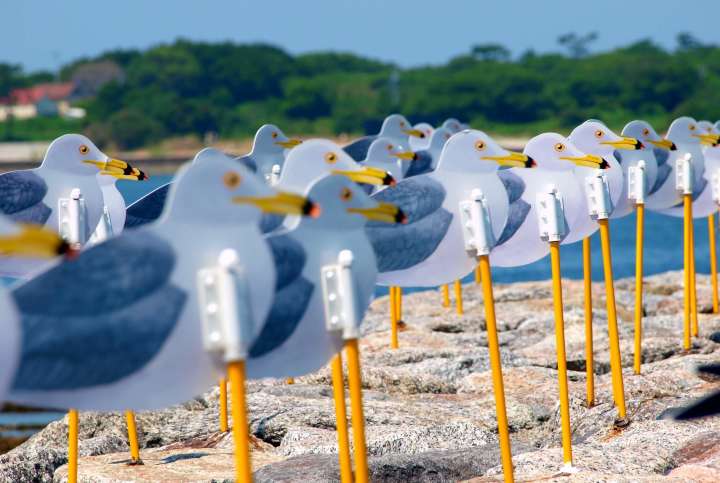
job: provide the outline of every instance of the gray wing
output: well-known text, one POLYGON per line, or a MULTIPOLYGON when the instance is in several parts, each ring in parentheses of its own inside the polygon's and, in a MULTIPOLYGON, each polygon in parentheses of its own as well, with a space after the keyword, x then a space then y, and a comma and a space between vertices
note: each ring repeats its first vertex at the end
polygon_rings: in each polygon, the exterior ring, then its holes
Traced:
POLYGON ((508 170, 499 170, 497 174, 506 189, 508 195, 509 203, 513 203, 520 199, 526 188, 524 181, 519 176, 508 170))
POLYGON ((47 186, 43 178, 28 170, 10 172, 0 175, 0 211, 15 221, 20 222, 44 225, 52 212, 51 208, 42 202, 47 192, 47 186))
POLYGON ((257 172, 257 164, 255 160, 249 155, 244 155, 246 156, 241 156, 234 159, 239 162, 245 166, 247 168, 253 172, 257 172))
POLYGON ((286 234, 266 237, 273 255, 277 277, 276 282, 276 290, 272 306, 262 330, 251 347, 249 353, 252 358, 257 358, 277 348, 294 333, 303 317, 312 296, 314 288, 313 284, 301 275, 306 262, 306 255, 301 244, 286 234))
POLYGON ((410 162, 408 170, 405 174, 405 178, 415 176, 426 173, 432 171, 432 167, 433 157, 429 151, 425 150, 420 150, 415 153, 416 159, 410 162))
POLYGON ((366 232, 375 251, 379 271, 384 272, 404 269, 414 266, 428 258, 436 249, 444 237, 451 222, 453 215, 442 207, 446 193, 441 184, 426 177, 405 179, 394 187, 387 188, 372 196, 376 201, 392 203, 400 207, 406 215, 408 220, 406 225, 396 225, 370 221, 366 226, 366 232))
POLYGON ((263 234, 269 233, 275 230, 280 227, 285 219, 285 215, 280 215, 269 213, 263 213, 261 217, 260 225, 260 229, 263 234))
POLYGON ((496 243, 496 246, 501 245, 513 236, 524 222, 531 208, 529 204, 521 199, 519 199, 509 205, 508 218, 501 234, 496 243))
POLYGON ((113 383, 138 371, 158 353, 174 328, 186 302, 187 294, 169 281, 177 260, 172 248, 164 239, 141 231, 133 231, 94 246, 81 254, 77 259, 60 264, 17 288, 12 293, 20 314, 22 329, 22 347, 20 364, 13 383, 14 390, 68 390, 113 383))
POLYGON ((343 150, 349 155, 356 161, 359 162, 365 160, 367 157, 367 153, 371 144, 376 138, 378 136, 365 136, 354 141, 343 147, 343 150))
POLYGON ((668 164, 659 164, 658 166, 656 178, 655 182, 652 188, 649 190, 649 194, 655 193, 665 182, 671 173, 672 169, 668 164))
POLYGON ((666 165, 668 159, 671 152, 665 149, 657 148, 653 148, 653 154, 655 155, 656 161, 658 166, 662 165, 666 165))
POLYGON ((163 210, 165 203, 171 184, 169 183, 156 189, 130 205, 126 210, 126 215, 125 228, 131 228, 141 226, 151 222, 159 218, 163 210))

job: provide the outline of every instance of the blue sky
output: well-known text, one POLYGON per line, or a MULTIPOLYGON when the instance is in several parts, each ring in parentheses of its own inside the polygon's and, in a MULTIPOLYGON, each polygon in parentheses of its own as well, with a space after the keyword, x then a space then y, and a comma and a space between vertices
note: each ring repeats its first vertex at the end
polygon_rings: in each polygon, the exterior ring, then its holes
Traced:
POLYGON ((529 48, 539 51, 558 50, 556 39, 561 33, 598 31, 599 37, 592 50, 606 50, 647 36, 667 47, 674 47, 677 32, 688 31, 704 42, 720 42, 720 30, 713 2, 704 4, 638 0, 629 1, 537 0, 532 1, 448 0, 441 1, 409 0, 274 0, 236 1, 228 0, 123 0, 114 2, 82 0, 47 1, 39 0, 8 0, 2 8, 4 21, 0 22, 0 62, 20 63, 26 70, 51 69, 80 56, 93 55, 111 48, 142 48, 181 37, 209 41, 232 40, 237 42, 264 41, 278 45, 294 53, 329 49, 355 52, 408 66, 442 62, 478 43, 497 42, 504 44, 517 54, 529 48))

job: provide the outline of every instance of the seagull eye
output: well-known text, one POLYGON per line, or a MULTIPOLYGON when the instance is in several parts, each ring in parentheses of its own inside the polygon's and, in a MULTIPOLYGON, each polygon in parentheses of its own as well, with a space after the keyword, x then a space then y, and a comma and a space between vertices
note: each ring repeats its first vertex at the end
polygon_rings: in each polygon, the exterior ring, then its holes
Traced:
POLYGON ((388 144, 387 146, 387 150, 390 151, 393 149, 393 145, 392 144, 388 144))
POLYGON ((400 127, 404 128, 406 125, 407 124, 403 121, 400 122, 400 127))
POLYGON ((84 155, 85 153, 86 155, 89 151, 89 150, 88 146, 84 145, 81 145, 79 148, 79 152, 84 155))
POLYGON ((602 138, 604 134, 603 131, 599 130, 596 130, 595 133, 594 132, 596 138, 602 138))
POLYGON ((233 189, 240 185, 241 181, 241 178, 239 174, 235 172, 226 172, 223 177, 223 182, 227 188, 233 189))
POLYGON ((696 130, 696 126, 694 124, 690 124, 692 125, 689 125, 689 129, 692 131, 695 131, 696 130))
POLYGON ((340 197, 342 200, 346 202, 352 199, 352 191, 348 188, 344 188, 341 192, 340 197))
POLYGON ((450 138, 450 135, 449 134, 445 134, 445 136, 444 136, 446 140, 450 138))
POLYGON ((271 135, 273 139, 276 139, 278 137, 278 133, 277 132, 273 132, 272 135, 271 135))
POLYGON ((554 149, 558 152, 562 152, 566 149, 565 145, 561 143, 557 143, 556 145, 555 143, 554 149))
POLYGON ((475 147, 477 150, 481 150, 485 149, 486 146, 484 141, 480 140, 475 143, 475 147))
POLYGON ((332 164, 336 162, 337 160, 337 156, 335 153, 331 152, 325 154, 325 161, 330 164, 332 164))
POLYGON ((643 136, 647 137, 650 133, 650 132, 648 128, 644 128, 642 132, 643 136))

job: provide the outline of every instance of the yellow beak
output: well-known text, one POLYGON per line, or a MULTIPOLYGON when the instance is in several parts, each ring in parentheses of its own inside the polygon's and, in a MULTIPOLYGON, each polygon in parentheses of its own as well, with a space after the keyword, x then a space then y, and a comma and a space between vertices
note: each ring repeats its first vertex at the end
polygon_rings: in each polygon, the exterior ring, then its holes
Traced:
POLYGON ((276 214, 309 216, 315 218, 319 216, 320 210, 319 206, 303 196, 287 192, 277 192, 275 195, 266 197, 240 196, 233 197, 233 203, 244 203, 251 204, 259 208, 262 212, 276 214))
POLYGON ((560 157, 560 159, 567 160, 572 162, 579 166, 588 167, 596 169, 607 169, 610 167, 607 161, 600 157, 595 155, 588 154, 584 156, 576 156, 560 157))
POLYGON ((537 165, 532 158, 522 153, 513 152, 509 152, 505 155, 491 156, 485 156, 480 159, 494 161, 501 166, 505 166, 527 168, 536 167, 537 165))
POLYGON ((388 185, 393 186, 397 183, 390 173, 374 167, 362 167, 361 169, 355 170, 333 170, 332 174, 342 175, 357 183, 376 185, 388 185))
POLYGON ((286 149, 289 149, 294 147, 302 143, 302 140, 293 138, 292 138, 285 141, 278 141, 274 143, 286 149))
POLYGON ((714 134, 693 134, 693 136, 699 138, 701 143, 706 146, 717 146, 720 142, 720 135, 714 134))
POLYGON ((642 149, 643 145, 638 139, 629 137, 623 137, 619 140, 615 141, 606 141, 600 142, 600 144, 607 145, 614 147, 618 149, 635 150, 642 149))
POLYGON ((677 148, 675 144, 671 141, 667 139, 661 139, 656 141, 652 140, 648 140, 648 142, 657 147, 667 150, 676 150, 677 148))
POLYGON ((44 257, 51 258, 66 253, 69 249, 68 245, 56 232, 49 230, 37 225, 23 224, 19 224, 20 232, 10 235, 0 236, 0 254, 6 256, 39 257, 44 257))
POLYGON ((407 223, 407 217, 397 206, 389 203, 378 203, 374 208, 348 208, 347 211, 353 214, 359 214, 364 216, 370 220, 388 223, 407 223))
POLYGON ((123 179, 136 181, 149 179, 149 177, 142 171, 121 160, 115 159, 108 159, 107 161, 87 160, 83 161, 83 163, 95 165, 99 169, 101 174, 112 176, 118 179, 123 179))
POLYGON ((414 137, 423 138, 425 137, 425 134, 421 131, 417 129, 406 129, 402 131, 404 132, 404 133, 414 137))
POLYGON ((395 157, 405 160, 412 161, 416 159, 416 156, 414 152, 410 151, 406 151, 404 152, 397 153, 396 152, 395 157))

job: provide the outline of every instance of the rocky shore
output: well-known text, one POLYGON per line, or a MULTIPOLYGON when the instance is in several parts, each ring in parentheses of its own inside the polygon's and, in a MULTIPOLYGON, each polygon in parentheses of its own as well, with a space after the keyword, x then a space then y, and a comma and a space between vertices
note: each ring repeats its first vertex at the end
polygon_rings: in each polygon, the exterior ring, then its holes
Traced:
MULTIPOLYGON (((688 353, 682 350, 682 275, 676 271, 646 279, 644 306, 643 374, 635 375, 632 370, 634 280, 624 279, 616 283, 629 426, 620 429, 613 426, 616 413, 612 403, 604 288, 600 283, 593 286, 596 404, 588 409, 586 399, 582 282, 564 281, 567 359, 569 369, 574 460, 579 472, 570 476, 560 475, 561 457, 554 326, 550 282, 518 283, 494 287, 516 478, 520 481, 720 481, 720 417, 682 423, 662 418, 664 414, 720 386, 720 381, 696 374, 697 365, 720 360, 720 316, 711 314, 710 278, 698 275, 700 334, 688 353)), ((373 481, 498 481, 502 478, 481 293, 472 283, 464 287, 464 316, 441 306, 439 292, 432 291, 405 296, 403 306, 407 327, 400 335, 400 350, 389 350, 388 298, 375 300, 367 317, 361 346, 369 460, 373 481)), ((233 481, 232 436, 218 432, 218 388, 197 399, 167 410, 137 414, 143 466, 128 466, 126 431, 122 414, 80 414, 80 482, 161 481, 233 481)), ((329 369, 297 379, 292 386, 274 379, 248 383, 248 400, 253 437, 254 481, 339 481, 334 413, 329 369)), ((67 419, 53 423, 21 446, 0 457, 0 481, 66 481, 67 419)))

